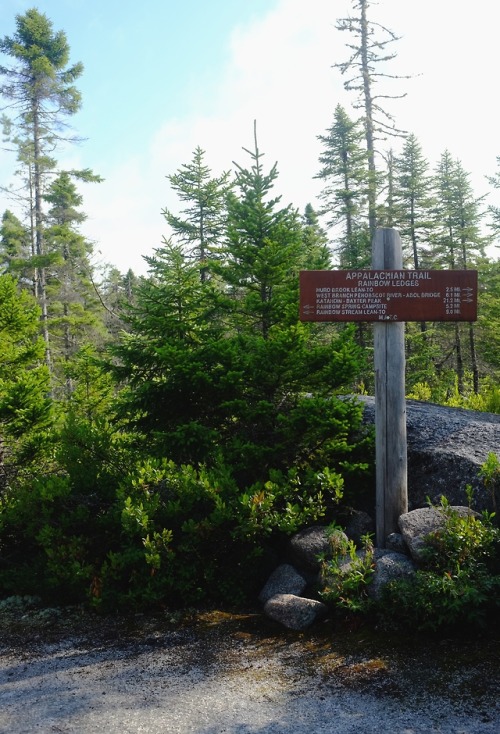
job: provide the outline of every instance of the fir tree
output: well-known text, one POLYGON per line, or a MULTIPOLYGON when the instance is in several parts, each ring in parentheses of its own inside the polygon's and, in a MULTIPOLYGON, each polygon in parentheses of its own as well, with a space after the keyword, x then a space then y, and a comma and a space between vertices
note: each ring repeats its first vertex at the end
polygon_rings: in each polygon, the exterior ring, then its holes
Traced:
POLYGON ((395 217, 396 225, 400 231, 403 244, 407 251, 407 257, 411 258, 412 266, 416 269, 423 268, 429 261, 429 240, 432 227, 431 219, 435 204, 432 194, 433 183, 428 164, 423 155, 421 147, 415 135, 411 134, 406 140, 401 155, 395 158, 395 196, 396 212, 395 217))
MULTIPOLYGON (((442 155, 437 167, 434 179, 434 184, 437 204, 434 211, 435 225, 433 240, 434 247, 433 254, 436 263, 449 269, 470 269, 479 258, 484 257, 484 247, 487 241, 482 233, 481 224, 485 214, 480 207, 481 200, 475 197, 470 183, 469 176, 459 160, 453 159, 449 151, 445 151, 442 155)), ((461 325, 457 322, 454 326, 454 342, 453 349, 455 353, 458 390, 461 395, 464 391, 464 348, 461 325)), ((468 348, 475 392, 479 391, 479 374, 473 324, 468 325, 468 348)))
POLYGON ((327 269, 331 267, 331 254, 328 245, 328 238, 325 232, 320 225, 318 215, 311 204, 307 204, 302 215, 302 238, 304 251, 306 254, 301 268, 311 270, 316 270, 327 269))
POLYGON ((69 47, 64 31, 54 32, 52 24, 47 16, 32 8, 23 15, 16 15, 16 30, 14 36, 7 36, 0 40, 0 51, 12 60, 12 66, 0 66, 0 76, 4 78, 0 88, 0 93, 17 113, 14 123, 19 132, 16 139, 21 159, 28 169, 26 177, 30 202, 29 208, 32 215, 33 252, 38 257, 37 276, 37 295, 41 304, 43 333, 46 345, 46 361, 50 367, 51 361, 49 344, 48 317, 46 287, 43 194, 47 173, 54 168, 55 162, 51 155, 54 148, 61 139, 61 131, 65 118, 76 113, 81 105, 81 97, 74 84, 82 73, 83 67, 81 62, 69 67, 69 47))
POLYGON ((368 264, 370 257, 370 241, 366 225, 368 189, 368 160, 366 151, 362 147, 363 132, 358 121, 351 120, 342 106, 336 105, 333 124, 326 135, 317 136, 323 145, 323 151, 319 158, 322 168, 316 176, 326 182, 320 196, 323 203, 321 213, 327 216, 327 225, 334 228, 340 225, 341 231, 339 244, 336 248, 341 268, 358 268, 368 264))
POLYGON ((17 216, 7 209, 2 216, 2 221, 0 227, 0 254, 2 270, 6 273, 9 273, 20 279, 21 284, 25 287, 31 288, 33 275, 30 264, 30 233, 17 216))
POLYGON ((46 366, 40 364, 44 353, 44 343, 38 335, 39 327, 39 308, 31 295, 25 290, 18 292, 16 281, 11 275, 0 275, 0 339, 2 346, 0 356, 0 486, 4 486, 9 477, 11 471, 18 471, 22 462, 34 456, 41 447, 36 435, 51 423, 51 402, 49 398, 49 374, 46 366))
POLYGON ((199 263, 201 281, 208 277, 210 261, 218 256, 225 227, 227 193, 230 189, 229 172, 224 172, 220 177, 212 178, 210 168, 204 164, 205 151, 197 147, 189 164, 181 166, 177 173, 167 177, 173 190, 185 207, 178 216, 166 208, 162 213, 173 232, 173 236, 186 247, 186 252, 199 263))
MULTIPOLYGON (((81 210, 83 199, 69 173, 64 171, 53 181, 44 197, 49 206, 46 216, 45 231, 45 245, 50 264, 46 268, 46 281, 48 308, 48 327, 51 337, 54 366, 60 365, 54 376, 63 380, 61 371, 82 346, 90 342, 97 346, 104 338, 101 306, 92 282, 92 246, 79 231, 79 226, 87 217, 81 210)), ((71 394, 71 380, 65 379, 66 389, 71 394)))
POLYGON ((191 259, 182 244, 168 239, 152 258, 147 258, 151 275, 138 284, 127 318, 129 332, 113 350, 115 375, 130 385, 123 397, 124 412, 145 438, 152 453, 186 463, 223 465, 241 488, 268 479, 270 472, 322 463, 327 452, 339 449, 349 425, 358 419, 358 407, 332 399, 331 390, 351 380, 358 366, 358 352, 349 333, 317 340, 315 329, 298 321, 298 272, 306 262, 318 262, 318 238, 306 238, 300 217, 291 207, 279 208, 279 198, 271 194, 277 171, 274 165, 268 174, 263 170, 262 155, 256 143, 254 151, 248 151, 253 164, 249 170, 237 165, 235 188, 228 201, 228 228, 223 258, 210 266, 214 276, 202 282, 199 277, 199 263, 191 259), (330 428, 332 438, 325 441, 325 424, 330 428), (303 397, 310 390, 315 392, 315 399, 303 397))
POLYGON ((227 239, 223 263, 217 271, 229 288, 234 316, 240 319, 242 328, 246 328, 250 325, 266 339, 275 323, 281 323, 291 312, 295 314, 298 295, 298 271, 306 259, 301 236, 301 227, 298 213, 290 206, 279 208, 280 197, 272 197, 271 192, 278 174, 276 163, 266 174, 262 161, 263 154, 258 148, 256 130, 254 126, 254 151, 244 150, 250 155, 252 163, 250 168, 244 168, 237 163, 235 190, 228 198, 228 220, 227 239))

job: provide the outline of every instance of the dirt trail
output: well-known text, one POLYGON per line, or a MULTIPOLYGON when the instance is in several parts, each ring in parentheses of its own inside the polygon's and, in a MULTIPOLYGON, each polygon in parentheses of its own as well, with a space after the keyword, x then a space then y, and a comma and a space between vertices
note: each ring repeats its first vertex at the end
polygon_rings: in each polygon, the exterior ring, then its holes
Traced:
POLYGON ((347 633, 327 624, 307 633, 286 632, 254 614, 233 616, 216 613, 202 615, 183 624, 143 618, 110 622, 72 615, 35 624, 25 619, 3 628, 0 647, 0 732, 12 734, 100 734, 224 734, 433 734, 497 734, 500 729, 498 642, 430 642, 375 635, 365 630, 347 633))

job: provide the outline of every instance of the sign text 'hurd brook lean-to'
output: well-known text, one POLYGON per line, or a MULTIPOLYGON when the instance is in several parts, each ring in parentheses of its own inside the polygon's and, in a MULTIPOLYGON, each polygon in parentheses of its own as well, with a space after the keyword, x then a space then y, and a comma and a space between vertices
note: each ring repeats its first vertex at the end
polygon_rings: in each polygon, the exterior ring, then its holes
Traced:
POLYGON ((366 270, 326 271, 300 271, 300 318, 304 321, 375 321, 379 322, 410 321, 477 321, 477 270, 366 270))

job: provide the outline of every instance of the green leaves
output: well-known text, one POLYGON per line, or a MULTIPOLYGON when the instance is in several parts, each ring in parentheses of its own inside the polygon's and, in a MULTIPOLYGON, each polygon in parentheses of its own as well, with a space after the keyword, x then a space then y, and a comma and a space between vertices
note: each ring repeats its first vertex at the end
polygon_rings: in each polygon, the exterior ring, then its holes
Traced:
POLYGON ((471 514, 464 516, 455 512, 445 501, 441 507, 446 516, 444 527, 426 537, 426 567, 418 570, 414 579, 391 582, 385 590, 381 617, 396 625, 422 630, 460 629, 464 626, 485 627, 490 619, 495 619, 500 605, 500 531, 486 518, 480 519, 471 514))
POLYGON ((374 551, 372 540, 368 536, 364 538, 363 548, 359 551, 354 542, 346 538, 343 532, 334 526, 331 529, 332 559, 323 562, 322 575, 324 587, 321 592, 321 597, 335 609, 341 609, 356 613, 360 612, 365 613, 371 608, 372 602, 368 595, 367 590, 375 572, 374 551))
POLYGON ((39 312, 37 306, 27 292, 17 293, 16 283, 11 276, 0 276, 0 340, 2 347, 0 358, 0 426, 5 437, 20 439, 34 430, 39 430, 49 423, 51 412, 51 403, 48 397, 49 387, 49 376, 46 367, 38 364, 43 357, 44 349, 42 340, 37 337, 39 312))

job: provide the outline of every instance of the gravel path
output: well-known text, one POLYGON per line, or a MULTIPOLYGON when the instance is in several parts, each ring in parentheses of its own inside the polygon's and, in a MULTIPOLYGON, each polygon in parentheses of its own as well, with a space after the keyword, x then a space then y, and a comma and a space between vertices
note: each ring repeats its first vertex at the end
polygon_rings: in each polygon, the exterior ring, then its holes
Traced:
POLYGON ((286 632, 262 620, 259 615, 227 616, 213 613, 176 628, 143 619, 135 625, 95 626, 75 634, 75 623, 27 632, 21 626, 2 635, 0 647, 0 732, 7 734, 58 733, 71 734, 189 734, 387 734, 498 734, 500 727, 498 652, 500 643, 425 643, 421 640, 383 639, 362 631, 343 634, 327 625, 306 634, 286 632))

